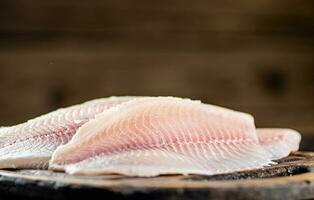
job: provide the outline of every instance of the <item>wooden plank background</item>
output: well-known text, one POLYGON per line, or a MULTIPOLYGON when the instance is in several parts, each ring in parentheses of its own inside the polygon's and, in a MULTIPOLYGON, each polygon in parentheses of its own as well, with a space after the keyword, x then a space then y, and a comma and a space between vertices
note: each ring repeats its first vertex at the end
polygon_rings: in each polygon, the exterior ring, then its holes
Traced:
POLYGON ((188 97, 252 113, 256 118, 257 125, 261 127, 289 127, 297 129, 306 134, 314 133, 314 1, 302 0, 298 1, 288 0, 273 1, 269 0, 211 1, 141 1, 61 0, 5 0, 0 3, 0 125, 11 125, 58 108, 94 98, 115 95, 167 95, 188 97))

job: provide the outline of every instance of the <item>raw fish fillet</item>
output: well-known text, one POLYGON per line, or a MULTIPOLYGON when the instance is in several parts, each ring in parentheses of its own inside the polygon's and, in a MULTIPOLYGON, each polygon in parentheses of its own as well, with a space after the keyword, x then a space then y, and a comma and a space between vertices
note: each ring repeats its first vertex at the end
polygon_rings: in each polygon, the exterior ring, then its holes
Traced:
POLYGON ((109 108, 120 103, 133 99, 135 97, 112 97, 110 98, 106 98, 94 100, 81 104, 58 110, 36 118, 22 124, 10 127, 4 127, 0 128, 0 168, 46 168, 49 160, 52 154, 59 145, 67 143, 75 133, 78 128, 93 118, 96 114, 100 113, 109 108))
POLYGON ((105 111, 89 122, 83 125, 68 144, 60 146, 53 155, 50 164, 50 168, 56 170, 64 170, 68 173, 75 174, 85 174, 89 175, 115 173, 131 176, 154 176, 162 174, 199 174, 210 175, 237 171, 263 167, 272 164, 272 154, 261 146, 257 137, 253 116, 223 108, 185 99, 169 97, 152 97, 132 100, 119 105, 105 111))
POLYGON ((257 128, 257 133, 260 143, 264 148, 266 150, 271 153, 272 157, 271 159, 274 160, 282 158, 287 156, 293 151, 297 151, 299 147, 300 139, 301 141, 301 136, 297 131, 290 129, 268 128, 259 128, 258 130, 257 128))

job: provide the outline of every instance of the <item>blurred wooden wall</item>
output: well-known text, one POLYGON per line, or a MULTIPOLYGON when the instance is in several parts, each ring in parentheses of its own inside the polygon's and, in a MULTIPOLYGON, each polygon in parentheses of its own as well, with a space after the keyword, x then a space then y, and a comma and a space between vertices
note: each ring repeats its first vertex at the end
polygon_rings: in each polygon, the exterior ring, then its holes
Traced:
POLYGON ((91 0, 87 1, 81 0, 5 0, 0 3, 0 125, 9 125, 17 123, 57 108, 93 98, 114 95, 167 95, 188 97, 252 113, 256 116, 257 126, 286 127, 295 128, 305 133, 314 133, 314 1, 273 0, 207 1, 185 1, 181 0, 167 1, 142 1, 117 0, 113 1, 91 0))

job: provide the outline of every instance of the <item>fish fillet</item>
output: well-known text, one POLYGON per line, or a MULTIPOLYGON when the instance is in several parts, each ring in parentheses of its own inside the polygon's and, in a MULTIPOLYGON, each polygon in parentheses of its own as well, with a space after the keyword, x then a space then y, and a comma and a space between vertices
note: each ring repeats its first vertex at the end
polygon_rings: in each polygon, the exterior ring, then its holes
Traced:
POLYGON ((258 129, 257 130, 257 135, 259 139, 260 143, 264 148, 266 150, 270 153, 271 153, 272 157, 271 159, 274 160, 282 158, 287 156, 293 151, 297 151, 299 147, 300 139, 301 141, 301 136, 297 131, 290 129, 268 128, 260 128, 258 129))
POLYGON ((81 104, 58 110, 36 118, 22 124, 10 127, 4 127, 0 128, 0 168, 46 168, 49 160, 52 154, 59 145, 67 143, 76 132, 78 128, 93 118, 96 114, 100 113, 109 108, 120 103, 133 99, 135 97, 112 97, 110 98, 105 98, 94 100, 81 104))
POLYGON ((263 167, 272 164, 272 154, 264 149, 259 143, 253 119, 251 115, 186 99, 170 97, 154 97, 132 100, 109 109, 98 115, 92 120, 81 127, 69 143, 58 148, 53 155, 50 164, 50 168, 56 170, 63 170, 72 174, 86 174, 90 175, 99 174, 116 173, 131 176, 155 176, 161 174, 199 174, 210 175, 263 167))

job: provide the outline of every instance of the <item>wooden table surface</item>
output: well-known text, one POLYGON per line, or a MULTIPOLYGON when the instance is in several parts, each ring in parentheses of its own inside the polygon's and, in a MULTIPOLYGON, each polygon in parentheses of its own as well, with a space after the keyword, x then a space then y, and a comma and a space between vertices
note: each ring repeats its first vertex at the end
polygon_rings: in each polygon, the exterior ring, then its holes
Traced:
POLYGON ((70 199, 78 197, 84 198, 119 199, 194 199, 283 199, 287 200, 294 199, 307 199, 314 198, 314 153, 310 152, 297 152, 288 157, 278 161, 279 164, 262 169, 212 176, 202 176, 198 175, 182 176, 178 175, 168 176, 162 176, 151 178, 126 177, 117 175, 95 176, 75 176, 43 170, 0 170, 0 199, 70 199))

